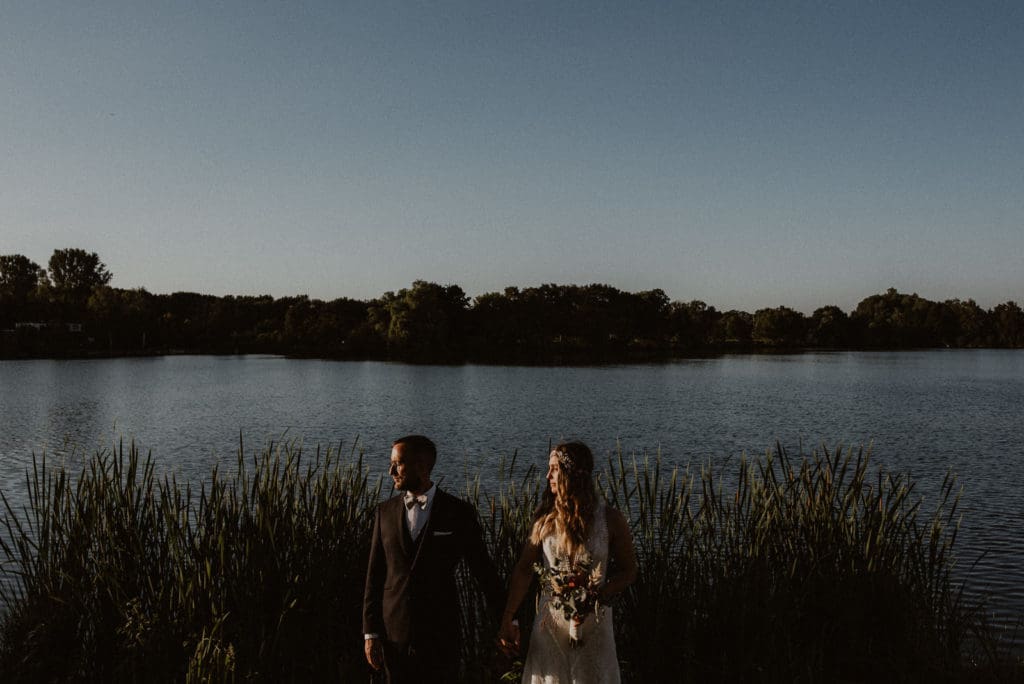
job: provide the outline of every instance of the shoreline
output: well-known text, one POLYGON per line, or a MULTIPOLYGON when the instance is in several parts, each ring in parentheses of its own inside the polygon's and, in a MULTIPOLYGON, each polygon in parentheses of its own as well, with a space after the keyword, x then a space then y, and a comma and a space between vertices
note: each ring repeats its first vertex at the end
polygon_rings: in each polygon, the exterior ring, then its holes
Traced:
POLYGON ((687 352, 658 354, 595 355, 589 354, 556 356, 549 359, 534 359, 515 356, 507 357, 468 357, 460 359, 412 359, 382 355, 356 355, 348 356, 267 350, 225 351, 217 349, 101 352, 93 351, 79 353, 30 355, 0 355, 0 361, 83 360, 98 360, 195 356, 234 357, 260 356, 299 360, 311 360, 353 362, 371 361, 412 365, 460 366, 466 365, 542 367, 595 367, 613 365, 656 365, 682 360, 716 358, 735 356, 798 356, 808 354, 866 353, 897 353, 992 351, 1020 352, 1024 350, 1010 347, 773 347, 750 346, 726 348, 709 348, 687 352))

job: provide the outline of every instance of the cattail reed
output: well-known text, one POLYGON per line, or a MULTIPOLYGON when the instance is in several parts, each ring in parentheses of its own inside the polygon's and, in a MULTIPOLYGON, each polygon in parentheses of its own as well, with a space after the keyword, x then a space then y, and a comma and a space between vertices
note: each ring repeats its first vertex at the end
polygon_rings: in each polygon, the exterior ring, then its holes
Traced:
MULTIPOLYGON (((299 444, 286 442, 246 458, 243 447, 231 472, 215 468, 202 483, 180 483, 172 476, 157 477, 152 460, 131 447, 96 453, 78 473, 38 457, 28 475, 28 502, 17 511, 3 498, 0 551, 6 578, 0 585, 0 678, 4 681, 353 681, 369 675, 363 658, 360 611, 373 508, 386 494, 356 449, 304 452, 299 444)), ((821 450, 793 459, 779 448, 759 459, 743 459, 727 481, 707 467, 696 473, 614 451, 597 479, 604 497, 630 518, 641 571, 638 580, 615 606, 618 650, 626 682, 702 681, 981 681, 1020 677, 1024 669, 1004 648, 953 576, 960 490, 949 476, 926 511, 907 476, 870 469, 868 454, 856 449, 821 450)), ((528 534, 543 485, 536 467, 516 468, 517 455, 501 461, 497 484, 488 492, 473 472, 459 493, 477 506, 494 561, 507 577, 528 534)), ((466 578, 462 593, 464 681, 494 681, 494 629, 475 589, 466 578)))

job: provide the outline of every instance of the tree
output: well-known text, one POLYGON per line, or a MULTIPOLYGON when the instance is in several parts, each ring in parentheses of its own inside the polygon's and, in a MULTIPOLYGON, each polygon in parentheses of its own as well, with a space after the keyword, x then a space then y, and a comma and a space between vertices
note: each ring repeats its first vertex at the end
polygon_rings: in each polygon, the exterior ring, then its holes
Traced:
POLYGON ((803 314, 785 306, 780 306, 776 308, 766 308, 755 311, 753 319, 753 330, 752 334, 754 341, 770 345, 789 346, 802 344, 805 336, 806 320, 803 314))
POLYGON ((326 354, 332 356, 339 356, 346 352, 347 338, 365 321, 365 305, 354 300, 340 299, 327 303, 304 295, 296 298, 286 311, 284 319, 284 340, 290 350, 306 353, 326 354))
POLYGON ((669 305, 668 318, 668 323, 672 344, 678 348, 687 349, 704 347, 710 343, 713 338, 716 325, 721 317, 720 313, 713 307, 700 300, 693 300, 687 303, 673 302, 669 305))
POLYGON ((145 349, 153 342, 151 330, 155 327, 155 297, 143 288, 131 290, 123 290, 102 286, 94 289, 86 304, 90 328, 97 337, 105 339, 108 351, 121 350, 145 349))
POLYGON ((0 255, 0 327, 8 327, 19 321, 31 319, 38 313, 32 310, 37 302, 36 294, 40 286, 46 282, 45 272, 33 261, 22 255, 0 255))
POLYGON ((75 301, 84 302, 95 287, 107 285, 113 277, 95 252, 90 253, 77 248, 55 250, 48 263, 51 281, 55 290, 60 294, 75 301))
POLYGON ((995 307, 991 313, 992 324, 994 329, 994 335, 996 344, 1001 347, 1020 348, 1024 347, 1024 310, 1012 300, 995 307))
POLYGON ((572 314, 568 324, 586 351, 595 351, 606 347, 613 342, 624 344, 632 339, 634 332, 630 319, 635 308, 631 307, 627 296, 616 288, 603 284, 592 284, 581 287, 573 287, 569 294, 572 314))
POLYGON ((988 314, 972 299, 963 300, 954 299, 943 302, 943 307, 949 311, 948 315, 952 320, 952 326, 954 333, 951 340, 943 340, 947 346, 966 347, 979 347, 988 346, 991 342, 991 334, 988 314))
POLYGON ((27 298, 36 288, 45 274, 37 263, 20 254, 0 255, 0 298, 5 298, 17 303, 23 304, 27 298))
POLYGON ((820 346, 833 347, 847 346, 850 342, 849 333, 849 316, 837 306, 830 305, 814 310, 809 325, 809 336, 812 344, 820 346))
POLYGON ((631 341, 657 347, 665 343, 670 299, 662 289, 654 289, 633 294, 629 293, 621 293, 628 306, 629 326, 631 341))
POLYGON ((486 293, 475 298, 470 314, 470 328, 476 353, 491 357, 512 356, 520 352, 526 332, 522 327, 518 314, 518 288, 507 288, 504 293, 486 293))
MULTIPOLYGON (((863 342, 869 346, 890 348, 931 346, 928 341, 933 335, 937 338, 938 332, 942 325, 941 318, 928 301, 921 298, 915 293, 910 295, 899 293, 895 288, 889 288, 885 293, 869 296, 859 303, 851 316, 851 320, 863 333, 863 342)), ((936 344, 938 339, 934 339, 931 344, 936 344)))
POLYGON ((730 344, 746 344, 751 342, 753 326, 753 316, 748 312, 736 310, 731 310, 722 314, 715 327, 715 341, 730 344))
POLYGON ((402 289, 397 294, 389 292, 371 306, 369 314, 371 323, 387 326, 386 337, 389 349, 402 358, 413 360, 426 360, 458 358, 464 341, 465 318, 467 314, 468 298, 458 285, 443 286, 429 282, 416 280, 410 289, 402 289))

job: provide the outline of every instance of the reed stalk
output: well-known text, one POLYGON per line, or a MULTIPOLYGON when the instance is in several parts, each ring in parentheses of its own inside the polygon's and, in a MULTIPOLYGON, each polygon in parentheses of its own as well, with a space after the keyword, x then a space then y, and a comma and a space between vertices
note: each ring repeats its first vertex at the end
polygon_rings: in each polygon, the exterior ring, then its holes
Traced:
MULTIPOLYGON (((78 473, 38 457, 27 475, 27 505, 17 511, 1 490, 0 557, 8 581, 0 583, 0 678, 4 681, 349 681, 367 678, 360 631, 362 592, 374 506, 386 495, 356 447, 304 452, 300 443, 277 443, 246 458, 242 444, 230 473, 217 468, 197 486, 157 475, 153 461, 131 445, 93 454, 78 473)), ((664 466, 660 458, 611 453, 596 482, 606 500, 629 515, 640 567, 639 580, 618 600, 615 612, 618 652, 625 681, 995 681, 1024 674, 1021 664, 987 628, 981 608, 970 603, 953 575, 961 489, 949 475, 927 511, 908 477, 869 467, 869 454, 860 449, 822 449, 794 458, 778 447, 761 458, 742 460, 728 481, 707 466, 697 472, 664 466)), ((477 507, 488 544, 500 572, 507 577, 527 536, 542 489, 538 468, 517 466, 518 454, 501 460, 495 484, 483 488, 479 472, 469 469, 461 495, 477 507)), ((462 574, 463 676, 469 682, 494 681, 493 629, 475 586, 462 574)), ((528 637, 531 605, 523 626, 528 637)))

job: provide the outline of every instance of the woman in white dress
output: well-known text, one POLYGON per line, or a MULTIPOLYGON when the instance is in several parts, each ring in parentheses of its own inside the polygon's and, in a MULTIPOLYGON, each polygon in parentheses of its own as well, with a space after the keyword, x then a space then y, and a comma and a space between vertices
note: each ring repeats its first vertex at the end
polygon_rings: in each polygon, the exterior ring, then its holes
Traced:
POLYGON ((593 477, 594 460, 590 449, 582 442, 565 442, 550 452, 547 479, 549 486, 535 515, 532 530, 510 579, 509 593, 499 634, 503 647, 519 649, 519 628, 512 620, 528 591, 534 574, 534 564, 541 563, 545 569, 569 567, 599 569, 599 606, 571 629, 580 642, 571 644, 570 621, 552 602, 552 592, 542 586, 522 678, 523 684, 619 684, 620 676, 613 631, 612 608, 602 604, 628 587, 636 579, 637 569, 633 544, 628 523, 622 513, 602 502, 595 488, 593 477), (615 574, 607 575, 610 562, 615 574))

